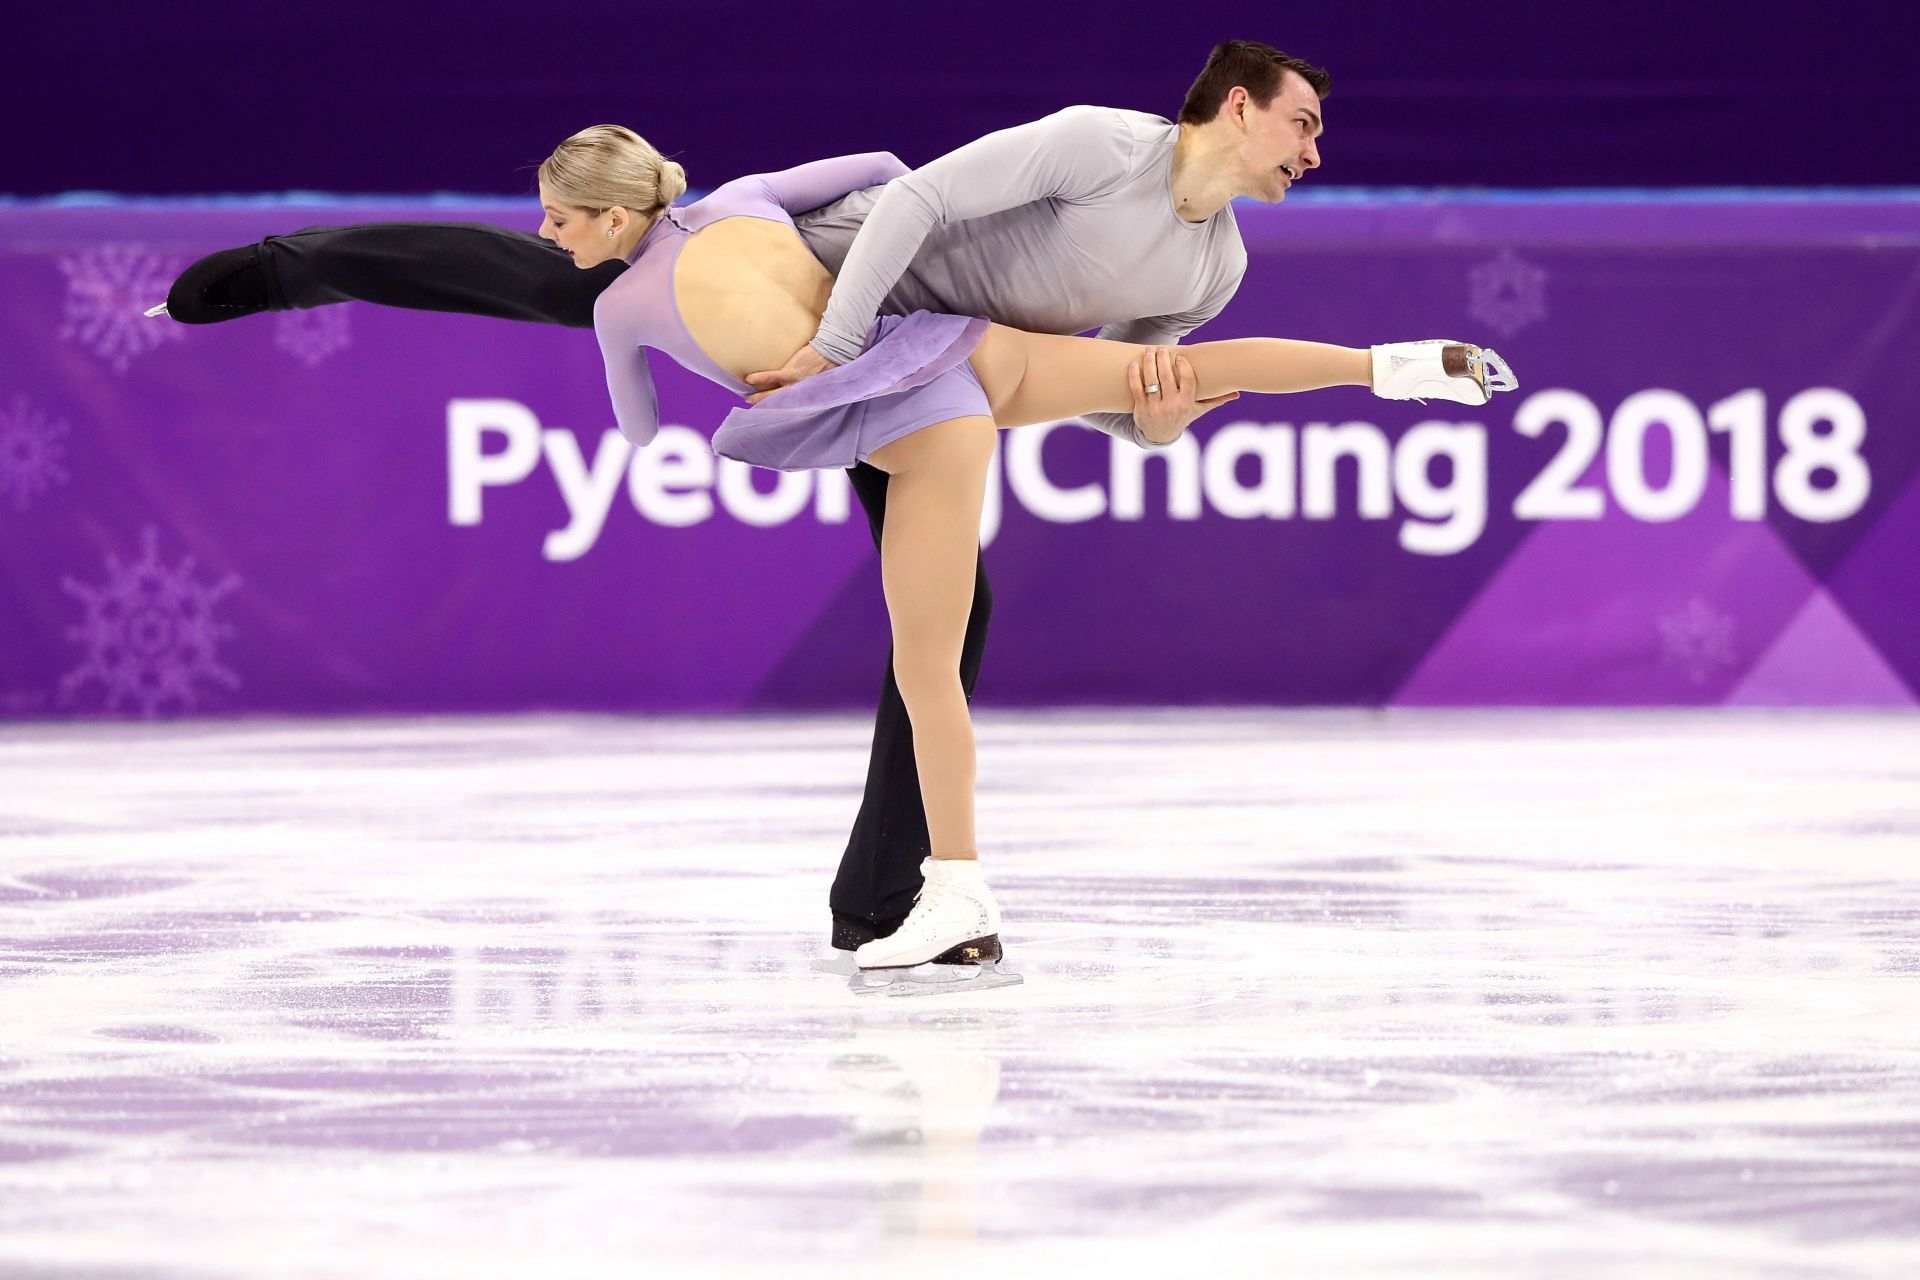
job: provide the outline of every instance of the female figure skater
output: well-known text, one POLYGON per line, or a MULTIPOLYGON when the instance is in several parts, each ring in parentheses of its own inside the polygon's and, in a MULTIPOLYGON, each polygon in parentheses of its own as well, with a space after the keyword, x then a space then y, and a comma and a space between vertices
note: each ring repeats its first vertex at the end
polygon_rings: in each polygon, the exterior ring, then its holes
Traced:
MULTIPOLYGON (((924 889, 898 931, 857 948, 857 977, 936 962, 955 974, 991 973, 1000 956, 998 908, 980 872, 974 826, 975 755, 968 706, 957 672, 973 582, 985 481, 999 430, 1099 411, 1129 411, 1137 389, 1150 397, 1194 385, 1203 399, 1238 391, 1285 393, 1360 384, 1387 398, 1443 398, 1476 405, 1517 384, 1495 353, 1462 343, 1431 341, 1361 349, 1282 339, 1243 339, 1193 344, 1171 359, 1163 350, 1143 387, 1134 344, 1024 332, 978 318, 919 312, 876 319, 861 356, 730 413, 712 439, 717 454, 781 470, 846 467, 862 461, 889 473, 889 511, 881 546, 883 586, 893 633, 895 674, 911 720, 931 842, 924 889)), ((896 170, 885 155, 845 157, 727 183, 694 205, 673 206, 686 189, 685 172, 628 129, 604 124, 567 138, 540 167, 541 235, 565 250, 581 270, 619 259, 630 266, 595 302, 594 319, 618 427, 637 446, 651 442, 660 420, 643 346, 745 396, 754 392, 744 375, 777 367, 815 334, 834 280, 794 231, 792 216, 883 180, 896 170)))

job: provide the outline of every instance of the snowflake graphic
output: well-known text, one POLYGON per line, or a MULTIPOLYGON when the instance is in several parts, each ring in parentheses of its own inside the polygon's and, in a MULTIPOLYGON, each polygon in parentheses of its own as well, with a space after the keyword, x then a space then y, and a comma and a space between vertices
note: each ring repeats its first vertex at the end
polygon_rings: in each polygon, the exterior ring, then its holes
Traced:
POLYGON ((1469 316, 1486 324, 1503 336, 1510 336, 1547 317, 1545 294, 1546 270, 1522 259, 1508 249, 1495 258, 1473 268, 1470 273, 1469 316))
POLYGON ((240 679, 216 660, 218 641, 233 635, 233 629, 213 620, 215 603, 240 585, 233 574, 211 587, 196 580, 191 555, 170 570, 159 561, 157 529, 149 525, 143 532, 143 555, 132 564, 123 564, 117 555, 108 555, 105 584, 93 588, 65 578, 63 588, 84 604, 85 622, 68 630, 68 637, 86 646, 86 660, 61 679, 59 699, 71 704, 81 688, 94 681, 101 685, 109 712, 128 704, 150 719, 167 703, 188 711, 198 703, 197 681, 208 680, 235 689, 240 679))
POLYGON ((112 365, 117 373, 124 373, 133 358, 164 342, 181 340, 181 326, 164 318, 148 318, 143 313, 166 295, 181 266, 177 260, 156 256, 138 245, 110 245, 61 259, 58 264, 68 281, 62 340, 75 340, 112 365))
POLYGON ((276 317, 275 346, 299 359, 310 368, 316 367, 330 356, 350 346, 352 342, 347 309, 335 306, 321 309, 290 311, 276 317))
POLYGON ((0 498, 10 497, 16 509, 24 511, 37 496, 70 479, 63 462, 65 449, 61 439, 69 433, 67 425, 32 407, 25 396, 16 396, 10 406, 0 414, 0 498))
POLYGON ((1663 665, 1680 667, 1694 684, 1703 683, 1722 668, 1730 667, 1736 659, 1731 639, 1734 621, 1696 597, 1689 600, 1685 608, 1658 620, 1663 665))

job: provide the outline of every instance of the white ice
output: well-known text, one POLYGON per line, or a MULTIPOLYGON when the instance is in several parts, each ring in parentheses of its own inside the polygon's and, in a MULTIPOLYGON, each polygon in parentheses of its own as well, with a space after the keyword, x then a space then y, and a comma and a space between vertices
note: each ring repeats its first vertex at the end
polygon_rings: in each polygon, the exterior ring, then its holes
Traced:
POLYGON ((1019 988, 916 1000, 857 997, 808 965, 827 941, 826 889, 856 804, 870 725, 853 717, 689 720, 594 718, 14 726, 0 730, 0 1274, 44 1276, 947 1276, 1112 1275, 1856 1277, 1920 1274, 1920 720, 1906 714, 1185 712, 981 714, 981 833, 1019 988))

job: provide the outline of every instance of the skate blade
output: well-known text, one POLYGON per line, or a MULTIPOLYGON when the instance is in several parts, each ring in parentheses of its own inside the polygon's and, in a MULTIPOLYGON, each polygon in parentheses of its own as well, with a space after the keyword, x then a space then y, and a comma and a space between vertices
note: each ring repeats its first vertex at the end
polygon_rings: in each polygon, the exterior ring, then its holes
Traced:
POLYGON ((882 995, 892 997, 937 995, 990 990, 1024 983, 1023 975, 1002 969, 996 961, 975 964, 927 964, 898 968, 858 969, 849 979, 849 990, 861 996, 882 995))
POLYGON ((858 973, 858 965, 853 951, 834 948, 825 955, 816 956, 810 963, 811 972, 847 977, 858 973))
POLYGON ((1481 383, 1488 392, 1517 390, 1517 379, 1507 364, 1496 352, 1489 348, 1479 348, 1478 360, 1481 370, 1481 383))
POLYGON ((162 303, 149 309, 143 313, 145 317, 150 318, 165 316, 170 316, 167 307, 167 303, 162 303))

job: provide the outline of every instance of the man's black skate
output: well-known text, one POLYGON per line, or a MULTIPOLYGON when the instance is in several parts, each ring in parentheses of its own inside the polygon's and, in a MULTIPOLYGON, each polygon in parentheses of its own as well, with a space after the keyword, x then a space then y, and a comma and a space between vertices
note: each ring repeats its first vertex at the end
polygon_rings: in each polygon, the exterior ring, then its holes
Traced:
POLYGON ((813 971, 844 976, 851 976, 858 969, 852 955, 858 947, 872 940, 889 936, 905 921, 905 915, 876 923, 834 910, 830 952, 814 960, 813 971))
POLYGON ((270 309, 270 294, 258 243, 225 250, 205 256, 184 270, 174 283, 163 306, 149 311, 148 315, 164 314, 177 322, 191 324, 211 324, 255 314, 270 309))

